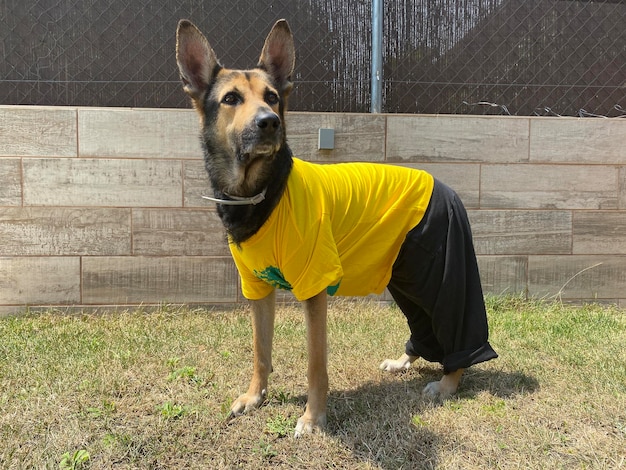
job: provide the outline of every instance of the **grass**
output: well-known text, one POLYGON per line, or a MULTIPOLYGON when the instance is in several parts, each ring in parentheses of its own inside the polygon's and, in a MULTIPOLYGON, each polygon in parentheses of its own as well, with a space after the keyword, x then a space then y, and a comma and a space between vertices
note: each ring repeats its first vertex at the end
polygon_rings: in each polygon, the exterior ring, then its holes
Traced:
POLYGON ((348 468, 353 469, 626 468, 626 312, 613 307, 548 304, 511 298, 488 298, 491 342, 501 358, 468 370, 456 398, 434 403, 420 396, 421 387, 440 376, 439 366, 420 361, 400 376, 390 376, 377 370, 380 360, 401 354, 408 330, 398 309, 365 302, 336 302, 329 315, 330 373, 329 427, 326 433, 296 439, 291 436, 306 399, 304 324, 300 307, 281 307, 277 316, 274 366, 267 406, 226 424, 230 401, 245 389, 251 370, 251 335, 247 309, 219 313, 200 309, 165 307, 155 312, 134 311, 73 315, 53 311, 0 320, 0 468, 100 469, 239 468, 348 468))

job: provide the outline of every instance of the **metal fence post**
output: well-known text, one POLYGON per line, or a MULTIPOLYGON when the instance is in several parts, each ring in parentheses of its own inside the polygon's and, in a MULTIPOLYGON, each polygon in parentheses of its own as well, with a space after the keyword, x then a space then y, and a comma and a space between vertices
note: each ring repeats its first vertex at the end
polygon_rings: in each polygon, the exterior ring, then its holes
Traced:
POLYGON ((382 110, 382 51, 383 25, 383 0, 372 0, 372 42, 371 95, 371 101, 370 112, 379 114, 382 110))

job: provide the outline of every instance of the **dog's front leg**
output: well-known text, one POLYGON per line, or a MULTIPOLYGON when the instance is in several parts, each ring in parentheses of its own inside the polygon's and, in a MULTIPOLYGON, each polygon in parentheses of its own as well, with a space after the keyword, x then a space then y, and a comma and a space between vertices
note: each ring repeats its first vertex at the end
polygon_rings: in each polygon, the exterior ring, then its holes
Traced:
POLYGON ((275 290, 265 298, 260 300, 251 301, 253 334, 253 352, 254 356, 253 375, 247 392, 237 398, 231 407, 230 418, 240 415, 252 409, 257 408, 263 403, 267 393, 268 377, 272 370, 272 345, 274 329, 275 307, 275 290))
POLYGON ((327 359, 327 303, 326 292, 325 291, 305 301, 304 305, 307 327, 308 373, 308 398, 305 413, 298 420, 295 432, 295 437, 318 430, 324 427, 326 423, 326 413, 328 386, 327 359))

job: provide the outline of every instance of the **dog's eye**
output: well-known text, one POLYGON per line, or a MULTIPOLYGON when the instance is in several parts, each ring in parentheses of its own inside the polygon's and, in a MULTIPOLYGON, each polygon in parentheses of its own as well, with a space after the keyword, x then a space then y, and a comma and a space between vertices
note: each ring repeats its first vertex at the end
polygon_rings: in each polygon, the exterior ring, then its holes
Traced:
POLYGON ((278 104, 279 102, 279 98, 277 94, 273 92, 269 91, 266 94, 265 99, 268 104, 272 106, 278 104))
POLYGON ((240 102, 240 98, 238 94, 233 92, 228 92, 230 93, 225 94, 223 98, 222 99, 222 103, 231 106, 238 104, 240 102))

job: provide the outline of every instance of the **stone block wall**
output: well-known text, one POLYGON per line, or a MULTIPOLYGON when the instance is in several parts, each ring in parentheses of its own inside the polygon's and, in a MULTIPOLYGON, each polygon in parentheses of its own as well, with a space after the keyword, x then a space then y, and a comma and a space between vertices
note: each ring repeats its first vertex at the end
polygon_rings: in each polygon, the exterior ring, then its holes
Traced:
MULTIPOLYGON (((191 110, 41 107, 2 106, 0 114, 0 315, 40 306, 98 307, 168 303, 233 304, 242 301, 236 270, 229 256, 224 233, 213 204, 199 197, 210 192, 201 157, 196 114, 191 110)), ((561 118, 428 115, 289 113, 287 119, 289 141, 297 157, 317 162, 372 161, 425 168, 458 191, 469 210, 485 291, 493 293, 526 293, 530 296, 578 301, 594 300, 626 304, 626 119, 561 118), (318 128, 335 129, 335 150, 317 150, 318 128)))

